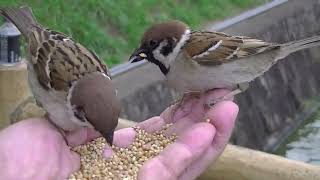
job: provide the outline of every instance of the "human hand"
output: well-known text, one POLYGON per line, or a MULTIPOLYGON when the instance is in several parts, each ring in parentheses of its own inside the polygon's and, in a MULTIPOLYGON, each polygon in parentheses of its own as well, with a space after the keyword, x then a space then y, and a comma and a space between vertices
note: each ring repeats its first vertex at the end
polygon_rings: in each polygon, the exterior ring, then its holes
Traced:
MULTIPOLYGON (((22 121, 12 125, 0 132, 0 179, 13 180, 19 179, 20 180, 49 180, 66 179, 73 172, 79 169, 80 165, 80 160, 79 155, 71 151, 67 145, 64 138, 54 126, 44 119, 35 118, 22 121)), ((91 129, 85 128, 71 134, 67 134, 68 144, 74 146, 84 143, 100 135, 97 132, 91 129)))
MULTIPOLYGON (((158 130, 167 123, 174 123, 167 132, 168 134, 175 133, 178 135, 178 139, 166 148, 156 157, 146 162, 141 168, 138 175, 138 180, 151 179, 171 180, 174 179, 184 180, 195 179, 213 162, 220 156, 228 142, 232 132, 238 111, 238 106, 231 101, 224 101, 217 104, 212 108, 208 109, 204 108, 203 104, 223 95, 229 92, 225 90, 215 90, 199 100, 192 100, 183 105, 183 109, 178 109, 173 120, 171 113, 172 107, 163 112, 160 117, 154 117, 137 125, 148 132, 153 132, 158 130), (209 123, 204 120, 210 119, 209 123)), ((135 132, 132 128, 127 128, 115 132, 114 139, 114 143, 116 146, 125 147, 129 146, 134 140, 135 132)))
MULTIPOLYGON (((165 123, 174 123, 168 134, 173 132, 179 135, 178 141, 170 145, 158 156, 147 162, 141 169, 139 173, 139 179, 148 179, 156 177, 159 179, 194 179, 213 161, 218 158, 225 147, 230 137, 233 128, 236 115, 238 111, 238 107, 233 102, 222 102, 218 104, 213 108, 209 110, 203 109, 203 102, 227 93, 220 90, 212 93, 205 98, 199 101, 191 101, 186 109, 183 113, 177 111, 177 115, 174 120, 170 119, 170 108, 159 117, 152 118, 139 124, 139 126, 149 132, 159 130, 165 123), (209 117, 210 123, 201 122, 209 117)), ((80 164, 80 160, 78 155, 70 150, 61 134, 47 120, 41 119, 29 119, 12 125, 0 132, 0 173, 2 178, 9 180, 18 178, 22 180, 27 179, 39 180, 46 179, 65 179, 73 172, 79 169, 80 164)), ((85 128, 71 134, 67 134, 66 138, 70 146, 76 146, 82 144, 99 136, 97 132, 91 129, 85 128)), ((131 128, 127 128, 116 132, 114 141, 116 145, 124 147, 130 144, 133 140, 135 131, 131 128)))

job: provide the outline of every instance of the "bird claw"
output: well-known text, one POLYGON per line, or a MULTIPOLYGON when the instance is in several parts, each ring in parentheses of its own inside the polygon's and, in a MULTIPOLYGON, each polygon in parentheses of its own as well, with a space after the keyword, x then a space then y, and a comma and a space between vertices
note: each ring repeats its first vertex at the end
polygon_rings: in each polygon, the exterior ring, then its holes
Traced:
POLYGON ((247 81, 246 83, 242 83, 237 85, 237 88, 225 95, 217 98, 211 101, 204 106, 208 106, 210 108, 217 104, 218 103, 222 101, 226 101, 232 99, 234 96, 243 92, 249 88, 249 84, 247 81))
POLYGON ((222 97, 217 98, 213 100, 208 103, 205 104, 205 108, 211 108, 218 103, 222 101, 227 100, 226 96, 222 96, 222 97))
POLYGON ((201 96, 201 92, 197 91, 188 91, 190 92, 186 92, 181 96, 183 97, 178 98, 174 103, 172 106, 170 117, 170 119, 174 121, 176 119, 174 119, 176 114, 179 109, 180 109, 184 112, 185 112, 184 107, 185 104, 192 99, 199 99, 201 96))

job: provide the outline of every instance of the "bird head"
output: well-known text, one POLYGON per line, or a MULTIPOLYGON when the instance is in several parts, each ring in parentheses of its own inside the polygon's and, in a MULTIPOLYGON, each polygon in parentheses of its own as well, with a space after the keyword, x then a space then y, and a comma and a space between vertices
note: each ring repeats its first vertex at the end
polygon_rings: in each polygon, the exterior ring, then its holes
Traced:
POLYGON ((144 60, 148 60, 146 61, 156 64, 160 68, 161 72, 165 75, 170 71, 170 65, 175 59, 183 46, 189 38, 190 34, 190 31, 188 26, 182 22, 178 21, 170 21, 167 22, 156 24, 147 29, 144 34, 142 38, 140 43, 140 47, 135 50, 130 57, 129 62, 133 63, 138 62, 144 60))
POLYGON ((70 102, 75 117, 82 121, 86 121, 90 123, 97 131, 99 131, 109 144, 112 145, 113 141, 113 135, 116 127, 118 123, 118 119, 120 111, 120 103, 116 95, 116 90, 112 84, 111 79, 106 75, 102 73, 98 72, 94 72, 84 76, 74 84, 69 93, 68 99, 70 102))

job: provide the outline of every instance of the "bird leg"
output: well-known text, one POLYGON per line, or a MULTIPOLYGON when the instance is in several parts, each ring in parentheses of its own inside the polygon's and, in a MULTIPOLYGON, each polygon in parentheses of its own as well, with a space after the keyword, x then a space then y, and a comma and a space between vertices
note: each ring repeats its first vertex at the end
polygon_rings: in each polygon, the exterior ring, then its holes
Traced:
POLYGON ((229 93, 223 96, 219 97, 214 100, 209 102, 209 103, 206 104, 206 106, 211 107, 218 103, 222 101, 231 99, 234 96, 243 92, 249 88, 249 82, 245 82, 247 83, 242 83, 237 85, 237 88, 232 91, 229 93))
MULTIPOLYGON (((175 102, 174 100, 174 105, 171 110, 171 119, 173 119, 175 114, 178 110, 179 109, 187 102, 191 99, 195 98, 198 99, 201 97, 202 92, 198 91, 188 91, 183 93, 182 97, 179 97, 175 102)), ((182 111, 184 111, 183 109, 185 108, 182 108, 182 111)))
POLYGON ((180 106, 189 100, 195 98, 199 99, 202 93, 199 91, 186 91, 188 92, 184 92, 182 96, 183 97, 178 98, 174 103, 174 104, 178 104, 180 106))

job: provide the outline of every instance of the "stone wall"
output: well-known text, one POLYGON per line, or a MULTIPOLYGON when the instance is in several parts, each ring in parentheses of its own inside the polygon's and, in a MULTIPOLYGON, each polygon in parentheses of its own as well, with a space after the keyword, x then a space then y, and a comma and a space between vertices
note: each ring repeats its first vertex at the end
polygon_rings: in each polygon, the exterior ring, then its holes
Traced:
MULTIPOLYGON (((236 98, 241 110, 236 130, 233 137, 233 142, 237 144, 244 145, 248 147, 268 150, 268 149, 281 140, 288 126, 293 126, 301 120, 296 118, 305 118, 298 115, 310 109, 303 109, 303 105, 306 100, 315 98, 319 95, 320 89, 320 58, 319 47, 299 52, 291 55, 280 62, 262 77, 251 83, 251 88, 245 93, 236 98)), ((313 0, 300 1, 296 0, 276 8, 270 12, 264 13, 242 24, 241 23, 227 29, 226 32, 231 33, 240 33, 270 41, 282 43, 292 40, 296 40, 314 35, 320 35, 320 24, 318 20, 320 16, 320 5, 319 1, 313 0)))

